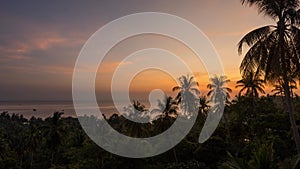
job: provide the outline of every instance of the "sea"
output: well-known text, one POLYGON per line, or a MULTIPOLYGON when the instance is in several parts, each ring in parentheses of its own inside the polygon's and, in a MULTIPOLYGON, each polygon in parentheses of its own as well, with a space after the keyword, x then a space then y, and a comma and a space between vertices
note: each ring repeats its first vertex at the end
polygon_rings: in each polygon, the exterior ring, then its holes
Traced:
MULTIPOLYGON (((54 112, 64 112, 63 117, 77 117, 76 113, 74 108, 73 101, 0 101, 0 113, 5 112, 9 113, 10 114, 17 114, 22 115, 26 118, 29 119, 33 116, 44 119, 52 116, 54 112)), ((119 114, 118 113, 114 105, 110 102, 101 102, 101 104, 98 103, 99 107, 99 108, 103 114, 107 117, 108 117, 115 113, 119 114)))
MULTIPOLYGON (((42 100, 44 101, 0 101, 0 113, 5 112, 9 114, 17 114, 22 115, 26 118, 29 119, 33 116, 35 117, 44 119, 52 116, 54 112, 64 112, 63 117, 72 117, 76 118, 78 116, 77 115, 74 108, 73 101, 48 101, 42 100)), ((105 115, 108 119, 111 115, 116 114, 120 114, 119 112, 112 101, 99 101, 97 106, 103 115, 105 115)), ((144 99, 141 103, 146 106, 146 108, 150 107, 150 104, 145 100, 144 99)), ((133 103, 122 103, 119 107, 123 108, 128 106, 133 103)), ((94 109, 96 107, 89 107, 94 109)), ((87 114, 90 112, 86 112, 87 114)))

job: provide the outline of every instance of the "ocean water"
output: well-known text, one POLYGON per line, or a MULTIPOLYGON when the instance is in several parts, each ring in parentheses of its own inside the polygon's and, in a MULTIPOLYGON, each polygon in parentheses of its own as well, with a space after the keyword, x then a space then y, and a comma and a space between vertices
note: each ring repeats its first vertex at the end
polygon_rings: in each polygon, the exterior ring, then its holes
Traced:
MULTIPOLYGON (((0 113, 4 112, 8 112, 10 114, 21 114, 26 118, 30 118, 33 116, 42 118, 46 118, 52 116, 53 113, 59 111, 63 111, 64 113, 63 117, 77 117, 77 116, 74 109, 73 102, 71 101, 0 101, 0 113)), ((102 103, 98 103, 100 109, 103 114, 107 117, 111 116, 112 114, 117 113, 118 115, 118 112, 114 106, 113 103, 109 102, 100 102, 102 103)))
MULTIPOLYGON (((41 118, 45 118, 50 117, 52 116, 54 112, 60 111, 64 112, 63 117, 77 117, 77 115, 75 111, 74 106, 72 101, 0 101, 0 113, 4 112, 8 112, 10 114, 14 114, 12 113, 23 115, 24 117, 29 119, 33 116, 41 118)), ((118 110, 114 106, 113 102, 109 101, 99 101, 98 103, 98 107, 95 108, 100 108, 102 115, 103 113, 106 117, 110 117, 113 114, 120 114, 118 110)), ((119 107, 123 108, 129 106, 130 103, 122 103, 119 107)), ((150 107, 149 102, 148 104, 145 100, 141 102, 141 103, 147 107, 150 107)), ((95 107, 88 107, 86 113, 88 116, 89 112, 88 110, 91 108, 94 109, 95 107)))

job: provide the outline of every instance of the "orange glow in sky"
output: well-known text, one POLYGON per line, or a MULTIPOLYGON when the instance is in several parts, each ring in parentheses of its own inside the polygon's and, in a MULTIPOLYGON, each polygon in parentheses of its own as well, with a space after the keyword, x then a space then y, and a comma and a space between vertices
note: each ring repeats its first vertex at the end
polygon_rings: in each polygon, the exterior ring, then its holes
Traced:
MULTIPOLYGON (((61 2, 57 4, 42 2, 38 5, 27 2, 20 5, 14 5, 3 1, 0 5, 1 26, 0 33, 0 45, 1 55, 0 78, 3 79, 0 84, 0 100, 72 100, 72 79, 73 69, 78 55, 84 44, 93 33, 106 24, 125 15, 141 12, 160 12, 172 14, 188 20, 204 32, 213 44, 219 55, 223 64, 226 75, 231 81, 228 86, 234 90, 232 97, 237 94, 239 89, 235 89, 236 81, 240 79, 239 67, 243 57, 237 54, 237 43, 249 31, 262 26, 276 23, 272 19, 258 14, 257 9, 243 6, 239 0, 189 0, 185 1, 179 0, 160 0, 142 1, 138 0, 106 1, 99 1, 92 3, 74 0, 70 3, 61 2)), ((183 44, 171 38, 155 35, 143 35, 129 38, 116 45, 106 56, 103 63, 99 65, 96 81, 96 93, 102 93, 104 98, 110 90, 111 79, 115 69, 120 65, 131 67, 143 61, 121 63, 122 59, 136 51, 147 48, 161 48, 172 52, 177 55, 189 65, 199 84, 199 89, 203 95, 209 90, 205 87, 210 81, 202 62, 183 44)), ((135 94, 147 93, 154 88, 161 88, 168 94, 174 94, 171 90, 176 83, 163 73, 155 71, 147 71, 137 75, 131 83, 130 90, 133 98, 135 94)), ((176 70, 178 66, 168 63, 171 69, 176 70)), ((266 87, 266 93, 270 93, 271 87, 266 87)), ((300 94, 300 88, 296 91, 300 94)))

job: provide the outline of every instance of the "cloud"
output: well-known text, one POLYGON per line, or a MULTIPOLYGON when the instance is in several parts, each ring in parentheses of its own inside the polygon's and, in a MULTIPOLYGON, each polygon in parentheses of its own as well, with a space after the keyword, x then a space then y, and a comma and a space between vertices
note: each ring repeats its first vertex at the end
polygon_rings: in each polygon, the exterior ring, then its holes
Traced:
MULTIPOLYGON (((76 59, 81 48, 85 42, 95 31, 108 22, 123 16, 137 12, 154 11, 158 11, 173 14, 185 18, 189 20, 209 35, 224 61, 224 66, 229 78, 235 81, 238 77, 238 70, 227 71, 238 64, 239 60, 236 60, 236 44, 241 36, 253 28, 266 23, 262 16, 258 16, 255 8, 242 7, 238 0, 225 2, 222 0, 198 0, 200 1, 190 0, 185 1, 179 0, 165 0, 142 1, 136 0, 128 1, 124 0, 110 1, 96 1, 88 3, 80 0, 75 0, 71 3, 57 0, 46 2, 32 0, 21 2, 11 0, 0 2, 0 17, 1 21, 0 34, 0 49, 1 53, 0 62, 0 77, 5 80, 6 89, 10 88, 11 93, 6 93, 5 97, 12 95, 17 99, 22 92, 20 86, 27 83, 26 88, 28 99, 30 99, 30 93, 34 93, 38 85, 46 85, 50 88, 58 84, 71 90, 71 82, 73 69, 76 59)), ((100 80, 103 84, 107 82, 118 65, 123 66, 134 66, 134 64, 127 62, 120 64, 121 57, 137 49, 145 47, 148 41, 157 43, 156 39, 146 39, 142 36, 141 41, 132 45, 124 45, 117 51, 108 56, 105 62, 101 64, 98 74, 102 75, 100 80)), ((194 69, 197 79, 200 83, 200 90, 207 91, 206 86, 209 81, 208 76, 205 72, 199 72, 202 70, 201 65, 196 64, 194 69)), ((195 63, 191 54, 179 46, 182 44, 175 45, 163 40, 162 42, 167 48, 174 49, 177 53, 187 57, 191 64, 195 63)), ((55 98, 56 94, 52 90, 43 92, 42 97, 48 97, 47 94, 55 98)), ((81 68, 88 72, 94 71, 87 65, 81 68)), ((153 79, 149 78, 146 84, 152 84, 153 79)), ((234 85, 233 81, 230 86, 234 85)), ((3 81, 0 86, 3 86, 3 81)), ((177 67, 173 65, 174 69, 177 67)))

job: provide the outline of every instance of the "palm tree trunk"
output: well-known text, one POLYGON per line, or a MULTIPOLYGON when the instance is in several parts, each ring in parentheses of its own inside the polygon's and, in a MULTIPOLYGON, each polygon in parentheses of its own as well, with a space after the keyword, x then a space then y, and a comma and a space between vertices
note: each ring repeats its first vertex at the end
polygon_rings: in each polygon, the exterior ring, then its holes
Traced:
POLYGON ((284 30, 285 25, 284 21, 285 22, 284 18, 281 15, 277 24, 279 31, 279 52, 281 56, 282 67, 281 68, 285 71, 282 72, 283 80, 283 86, 287 108, 291 125, 292 130, 294 139, 295 142, 298 155, 299 157, 300 155, 300 138, 298 128, 296 123, 295 114, 295 109, 293 105, 293 101, 291 97, 289 82, 288 73, 287 75, 288 71, 286 70, 290 70, 289 60, 288 62, 286 58, 285 59, 285 54, 284 50, 286 50, 284 47, 284 42, 285 42, 284 38, 285 34, 284 30))
POLYGON ((289 117, 293 134, 294 139, 296 146, 298 155, 300 156, 300 138, 298 128, 296 123, 295 114, 295 109, 293 103, 293 101, 291 97, 290 89, 288 81, 285 81, 283 86, 284 88, 285 98, 286 104, 287 102, 287 107, 289 115, 289 117))
POLYGON ((31 152, 31 156, 30 167, 32 169, 33 167, 33 160, 34 154, 35 153, 31 152))

